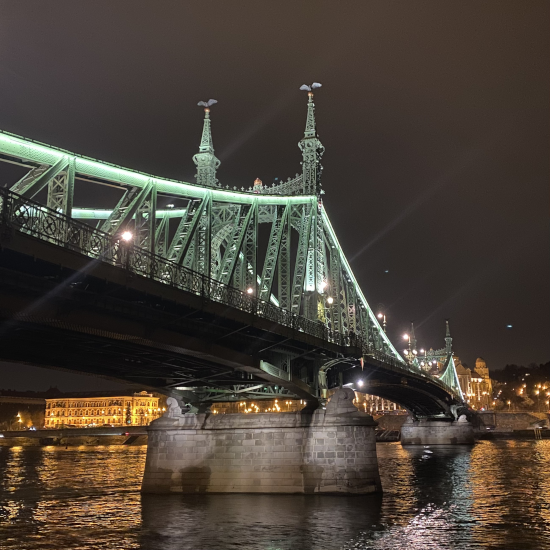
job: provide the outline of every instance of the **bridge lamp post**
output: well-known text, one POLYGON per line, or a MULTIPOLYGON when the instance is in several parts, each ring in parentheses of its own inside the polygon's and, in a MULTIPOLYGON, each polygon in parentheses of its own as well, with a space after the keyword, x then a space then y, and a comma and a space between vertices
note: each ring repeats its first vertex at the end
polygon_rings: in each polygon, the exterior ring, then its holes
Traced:
POLYGON ((408 349, 405 349, 404 352, 405 357, 409 358, 408 357, 410 354, 410 348, 411 346, 410 337, 408 334, 404 334, 403 337, 403 339, 408 340, 408 349))
POLYGON ((403 338, 408 340, 408 349, 405 349, 404 352, 405 357, 407 358, 409 362, 413 362, 412 361, 418 353, 416 349, 411 349, 411 339, 410 335, 404 333, 403 338))
POLYGON ((130 251, 129 246, 133 238, 133 233, 129 231, 125 231, 119 236, 122 242, 123 256, 121 259, 121 264, 125 264, 126 269, 129 269, 130 265, 130 251))
POLYGON ((381 320, 382 320, 382 326, 385 333, 386 331, 387 324, 386 319, 386 315, 383 313, 381 312, 377 314, 377 318, 381 320))
POLYGON ((378 311, 377 315, 376 315, 379 320, 382 321, 382 327, 385 333, 386 331, 387 326, 386 311, 386 307, 383 303, 379 303, 377 307, 378 311))

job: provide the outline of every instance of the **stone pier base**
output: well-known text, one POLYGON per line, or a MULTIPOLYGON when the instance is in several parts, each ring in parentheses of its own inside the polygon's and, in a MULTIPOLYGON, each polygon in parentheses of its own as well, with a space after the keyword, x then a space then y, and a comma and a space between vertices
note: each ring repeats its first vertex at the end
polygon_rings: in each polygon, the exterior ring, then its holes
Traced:
POLYGON ((354 392, 349 389, 342 389, 334 394, 326 409, 312 412, 240 414, 215 415, 211 414, 185 414, 178 418, 162 418, 152 422, 149 428, 147 457, 142 487, 143 493, 298 493, 363 494, 381 491, 376 452, 375 423, 370 415, 360 412, 353 404, 354 392))
POLYGON ((401 445, 470 445, 474 444, 474 432, 473 427, 469 422, 461 420, 457 421, 425 420, 414 421, 409 417, 403 425, 401 429, 401 445))

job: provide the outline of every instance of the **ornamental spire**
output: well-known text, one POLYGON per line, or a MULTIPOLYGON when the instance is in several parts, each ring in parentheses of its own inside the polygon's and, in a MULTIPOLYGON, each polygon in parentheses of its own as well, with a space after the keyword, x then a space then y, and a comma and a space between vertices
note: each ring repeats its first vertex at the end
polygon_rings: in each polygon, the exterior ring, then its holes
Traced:
POLYGON ((410 341, 412 349, 417 349, 417 341, 415 335, 414 328, 414 324, 415 323, 411 322, 410 337, 410 341))
POLYGON ((445 339, 446 345, 446 351, 447 355, 453 354, 452 353, 452 338, 450 334, 449 320, 447 318, 446 320, 446 335, 445 339))
POLYGON ((323 168, 320 161, 325 149, 319 139, 316 131, 315 110, 315 105, 313 101, 313 94, 312 90, 321 87, 321 83, 314 83, 310 86, 303 84, 300 89, 308 92, 307 116, 304 136, 299 144, 303 157, 302 163, 303 175, 303 190, 304 194, 315 194, 319 196, 321 193, 321 176, 323 168))
POLYGON ((201 141, 198 154, 194 155, 193 160, 197 167, 197 173, 195 177, 198 185, 209 187, 218 187, 219 185, 216 175, 216 171, 221 163, 215 156, 211 131, 210 112, 210 107, 218 101, 211 99, 207 102, 202 101, 197 104, 204 107, 205 114, 201 141))

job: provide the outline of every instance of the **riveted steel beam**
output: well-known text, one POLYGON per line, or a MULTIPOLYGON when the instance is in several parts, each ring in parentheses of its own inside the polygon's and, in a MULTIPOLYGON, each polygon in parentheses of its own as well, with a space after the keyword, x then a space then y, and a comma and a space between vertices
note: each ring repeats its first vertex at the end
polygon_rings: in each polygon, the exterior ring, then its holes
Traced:
POLYGON ((208 199, 200 209, 196 233, 195 248, 195 259, 196 271, 209 277, 211 276, 211 228, 212 206, 212 200, 210 194, 208 199))
POLYGON ((289 217, 282 231, 279 251, 279 255, 277 264, 278 274, 278 295, 280 307, 287 310, 290 309, 290 301, 291 285, 290 281, 291 265, 290 257, 291 243, 291 235, 292 223, 289 215, 289 217))
POLYGON ((63 171, 67 169, 69 164, 69 158, 66 156, 62 156, 52 165, 48 167, 42 166, 33 169, 13 186, 10 190, 27 198, 32 198, 44 188, 49 182, 63 171))
POLYGON ((244 278, 244 290, 248 293, 250 290, 253 295, 257 296, 258 281, 257 272, 258 222, 259 214, 257 206, 252 213, 252 217, 247 227, 243 248, 244 278))
POLYGON ((310 215, 312 208, 311 204, 302 206, 302 212, 300 226, 299 239, 293 278, 291 310, 296 314, 300 314, 302 298, 304 290, 304 286, 308 253, 308 246, 310 238, 310 234, 312 223, 312 216, 310 215))
POLYGON ((232 279, 239 255, 241 251, 248 227, 253 217, 256 207, 255 203, 246 208, 241 211, 240 215, 236 220, 232 235, 227 244, 221 266, 221 271, 219 279, 223 284, 229 284, 232 279))
POLYGON ((333 302, 331 309, 331 318, 333 330, 340 332, 342 327, 341 312, 340 306, 342 289, 341 286, 341 277, 340 273, 341 269, 340 263, 339 252, 334 245, 330 244, 330 276, 329 289, 333 302))
POLYGON ((147 185, 141 188, 131 188, 125 192, 123 196, 107 220, 100 227, 101 230, 112 235, 116 234, 123 226, 132 220, 138 209, 141 205, 151 193, 155 184, 150 181, 147 185))
POLYGON ((155 233, 155 253, 165 258, 167 257, 167 249, 169 237, 169 216, 164 216, 157 220, 157 223, 155 233))
POLYGON ((63 171, 54 176, 48 183, 47 206, 68 216, 72 215, 73 200, 74 194, 75 162, 73 157, 68 157, 66 166, 63 171))
POLYGON ((135 234, 134 241, 141 247, 155 253, 155 240, 156 220, 155 216, 157 196, 155 185, 151 184, 149 192, 141 203, 137 208, 135 214, 135 234))
POLYGON ((195 233, 205 203, 210 201, 210 197, 206 196, 205 198, 191 201, 188 205, 184 215, 181 219, 175 234, 170 245, 167 255, 168 259, 180 265, 187 255, 195 233))
POLYGON ((276 264, 280 256, 281 241, 288 218, 290 209, 290 204, 283 207, 276 207, 267 249, 261 280, 259 298, 263 300, 268 300, 271 293, 276 264))

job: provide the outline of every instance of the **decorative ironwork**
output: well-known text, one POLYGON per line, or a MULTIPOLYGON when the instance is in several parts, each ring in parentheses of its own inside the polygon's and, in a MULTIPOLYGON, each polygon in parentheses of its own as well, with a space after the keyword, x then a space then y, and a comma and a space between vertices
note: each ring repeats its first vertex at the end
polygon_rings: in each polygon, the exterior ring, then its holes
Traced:
POLYGON ((290 196, 303 194, 304 189, 303 186, 303 177, 301 174, 297 174, 294 179, 289 179, 285 182, 280 183, 271 187, 263 186, 255 188, 249 188, 247 192, 252 192, 256 194, 269 195, 279 195, 290 196))

